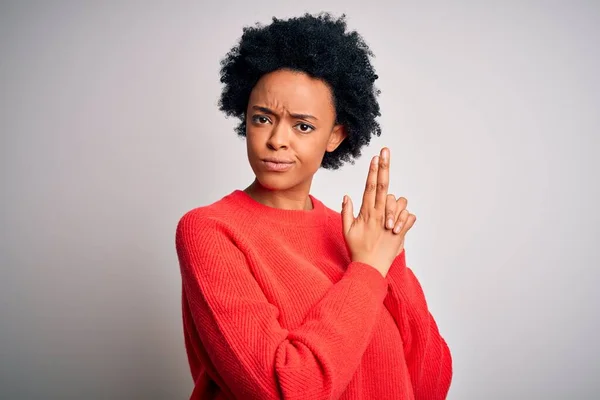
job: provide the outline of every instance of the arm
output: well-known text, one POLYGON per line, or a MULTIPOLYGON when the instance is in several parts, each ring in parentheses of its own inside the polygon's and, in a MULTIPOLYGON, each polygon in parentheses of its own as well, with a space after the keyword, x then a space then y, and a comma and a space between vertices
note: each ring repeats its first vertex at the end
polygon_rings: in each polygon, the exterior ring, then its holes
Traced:
POLYGON ((201 340, 212 362, 228 388, 239 399, 331 399, 340 397, 350 381, 372 336, 373 329, 387 293, 387 282, 378 271, 366 264, 354 262, 350 264, 345 275, 308 313, 302 326, 292 331, 282 328, 278 322, 278 309, 268 302, 248 268, 245 256, 214 221, 210 221, 188 214, 181 221, 177 230, 177 248, 184 286, 201 340))
POLYGON ((440 334, 436 323, 428 309, 423 291, 413 272, 406 265, 405 254, 403 250, 393 263, 386 278, 389 283, 389 292, 384 303, 396 322, 401 334, 408 367, 416 400, 428 400, 445 399, 449 389, 452 375, 452 360, 448 346, 440 334))

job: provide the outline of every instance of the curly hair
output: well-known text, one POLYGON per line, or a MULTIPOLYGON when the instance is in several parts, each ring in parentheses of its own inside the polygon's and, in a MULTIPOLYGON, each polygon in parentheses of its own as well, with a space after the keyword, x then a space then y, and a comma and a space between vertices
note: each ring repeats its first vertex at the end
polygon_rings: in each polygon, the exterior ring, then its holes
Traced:
POLYGON ((229 116, 242 120, 235 130, 241 137, 246 135, 246 112, 251 91, 263 75, 281 69, 298 71, 325 82, 332 91, 337 123, 343 125, 348 135, 335 151, 325 154, 321 166, 327 169, 338 169, 345 162, 353 163, 361 154, 361 147, 369 145, 372 135, 381 135, 381 127, 375 119, 381 115, 377 97, 380 91, 375 88, 374 82, 378 77, 370 61, 374 55, 360 35, 355 31, 348 32, 344 15, 336 19, 327 13, 316 15, 307 14, 286 20, 274 18, 271 24, 264 26, 257 23, 254 27, 246 27, 238 44, 230 50, 221 62, 220 81, 224 85, 219 102, 219 109, 229 116))

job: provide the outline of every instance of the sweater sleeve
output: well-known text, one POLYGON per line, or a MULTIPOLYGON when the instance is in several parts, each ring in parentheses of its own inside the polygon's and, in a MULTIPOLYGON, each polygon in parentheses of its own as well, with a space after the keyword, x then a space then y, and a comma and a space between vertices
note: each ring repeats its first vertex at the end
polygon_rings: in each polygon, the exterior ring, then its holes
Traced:
POLYGON ((246 257, 217 223, 188 214, 182 218, 177 229, 176 242, 183 284, 200 338, 216 370, 229 390, 236 398, 251 399, 338 399, 351 380, 369 343, 388 288, 386 279, 373 267, 360 263, 351 263, 345 274, 308 313, 303 324, 292 331, 283 328, 278 322, 279 312, 277 307, 269 303, 248 267, 246 257))
POLYGON ((413 272, 406 265, 404 250, 395 260, 386 277, 389 283, 389 292, 384 302, 386 307, 393 317, 401 333, 407 363, 416 400, 440 400, 445 399, 449 390, 452 374, 452 360, 450 351, 445 341, 439 332, 436 322, 428 309, 425 297, 421 286, 413 272))

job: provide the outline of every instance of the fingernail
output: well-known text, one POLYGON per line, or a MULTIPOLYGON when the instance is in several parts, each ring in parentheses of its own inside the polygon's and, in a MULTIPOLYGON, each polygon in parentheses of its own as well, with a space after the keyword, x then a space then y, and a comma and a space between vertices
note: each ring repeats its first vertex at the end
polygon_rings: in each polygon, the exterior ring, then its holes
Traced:
POLYGON ((379 156, 375 156, 372 161, 373 164, 378 164, 379 162, 379 156))
POLYGON ((400 232, 402 227, 402 223, 399 223, 394 229, 394 233, 398 233, 400 232))
POLYGON ((394 223, 393 219, 389 218, 391 219, 388 219, 387 224, 387 228, 391 229, 392 227, 393 229, 393 221, 394 223))
POLYGON ((347 202, 347 198, 346 194, 343 198, 343 204, 344 206, 347 202))
POLYGON ((389 150, 386 148, 384 148, 382 154, 384 159, 387 159, 389 156, 389 150))

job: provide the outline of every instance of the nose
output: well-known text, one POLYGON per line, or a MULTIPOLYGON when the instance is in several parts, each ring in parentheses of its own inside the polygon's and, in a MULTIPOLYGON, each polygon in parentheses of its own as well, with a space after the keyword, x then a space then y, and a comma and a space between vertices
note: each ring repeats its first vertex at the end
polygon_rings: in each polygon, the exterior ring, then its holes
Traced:
POLYGON ((283 149, 287 149, 289 145, 289 130, 286 124, 282 122, 277 122, 279 123, 274 124, 271 133, 267 142, 268 147, 273 150, 283 149))

